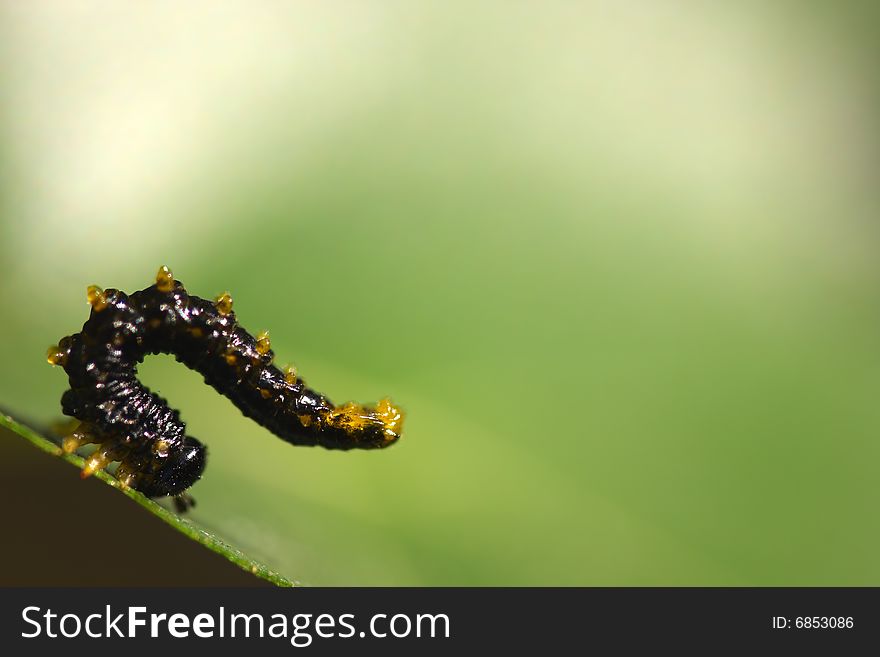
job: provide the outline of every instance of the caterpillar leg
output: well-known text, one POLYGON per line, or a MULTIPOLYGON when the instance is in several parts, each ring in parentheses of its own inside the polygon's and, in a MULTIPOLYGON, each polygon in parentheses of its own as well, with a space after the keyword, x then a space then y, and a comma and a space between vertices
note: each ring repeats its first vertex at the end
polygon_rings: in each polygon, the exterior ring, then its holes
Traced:
POLYGON ((84 445, 95 444, 100 445, 89 457, 80 473, 82 479, 88 478, 114 461, 123 461, 117 469, 115 475, 123 487, 133 486, 136 468, 129 457, 129 449, 125 440, 117 436, 109 436, 90 423, 74 421, 71 427, 69 422, 65 428, 66 435, 61 439, 61 452, 65 454, 72 454, 84 445))
POLYGON ((141 467, 134 458, 126 458, 120 463, 115 472, 115 476, 123 489, 132 488, 137 488, 138 478, 138 473, 141 467))
POLYGON ((84 445, 100 442, 100 439, 94 427, 88 423, 83 423, 78 424, 75 428, 62 438, 61 445, 63 453, 68 454, 74 453, 78 449, 84 445))
POLYGON ((129 449, 124 440, 115 436, 106 437, 100 442, 99 446, 88 459, 79 476, 84 479, 89 477, 99 470, 103 469, 113 461, 121 461, 127 456, 129 449))
POLYGON ((55 442, 59 442, 61 439, 74 432, 79 428, 81 421, 75 418, 61 418, 59 417, 50 422, 47 428, 47 433, 55 442))
POLYGON ((184 492, 172 497, 174 505, 176 511, 181 514, 196 506, 196 500, 189 494, 184 492))

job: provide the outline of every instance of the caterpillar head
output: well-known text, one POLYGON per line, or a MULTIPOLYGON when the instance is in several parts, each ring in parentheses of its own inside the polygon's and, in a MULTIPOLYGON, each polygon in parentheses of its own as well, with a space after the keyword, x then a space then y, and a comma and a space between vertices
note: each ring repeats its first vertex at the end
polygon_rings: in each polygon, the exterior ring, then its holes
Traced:
POLYGON ((194 438, 186 436, 182 445, 168 454, 164 459, 160 467, 143 480, 137 484, 136 488, 149 497, 156 497, 176 495, 187 489, 200 479, 206 464, 206 447, 194 438))

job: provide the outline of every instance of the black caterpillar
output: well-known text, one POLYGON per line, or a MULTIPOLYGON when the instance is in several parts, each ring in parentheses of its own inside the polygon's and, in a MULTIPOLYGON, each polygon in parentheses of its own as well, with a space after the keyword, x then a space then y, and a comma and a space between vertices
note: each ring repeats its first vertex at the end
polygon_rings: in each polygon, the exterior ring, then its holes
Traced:
POLYGON ((324 396, 308 388, 293 368, 276 369, 267 332, 252 336, 237 324, 230 294, 224 293, 212 301, 190 295, 167 267, 161 267, 154 285, 128 295, 121 291, 90 286, 86 292, 92 311, 81 332, 64 338, 46 352, 49 364, 62 366, 69 377, 70 388, 61 398, 63 412, 81 421, 77 429, 62 440, 62 449, 69 454, 89 442, 99 445, 82 470, 83 479, 115 461, 121 461, 115 473, 120 483, 150 497, 173 496, 183 508, 193 500, 183 493, 201 477, 206 463, 206 446, 185 433, 186 426, 178 412, 137 380, 137 366, 149 354, 170 353, 186 366, 201 373, 207 383, 231 400, 243 413, 291 444, 340 449, 388 447, 400 438, 404 414, 386 398, 371 408, 353 403, 335 406, 324 396))

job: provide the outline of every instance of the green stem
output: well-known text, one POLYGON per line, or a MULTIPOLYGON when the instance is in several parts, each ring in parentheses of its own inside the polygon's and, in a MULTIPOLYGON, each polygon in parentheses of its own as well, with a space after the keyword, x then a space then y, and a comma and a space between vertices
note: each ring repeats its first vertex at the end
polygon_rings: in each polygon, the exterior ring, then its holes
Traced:
MULTIPOLYGON (((224 557, 241 568, 278 586, 287 587, 296 586, 296 582, 288 579, 249 557, 239 549, 227 543, 211 533, 197 526, 135 490, 121 486, 113 476, 102 470, 95 473, 95 477, 119 491, 156 516, 186 536, 224 557)), ((11 417, 0 413, 0 425, 25 439, 38 449, 57 457, 80 469, 84 466, 86 460, 75 454, 65 454, 58 445, 50 441, 36 431, 18 422, 11 417)))

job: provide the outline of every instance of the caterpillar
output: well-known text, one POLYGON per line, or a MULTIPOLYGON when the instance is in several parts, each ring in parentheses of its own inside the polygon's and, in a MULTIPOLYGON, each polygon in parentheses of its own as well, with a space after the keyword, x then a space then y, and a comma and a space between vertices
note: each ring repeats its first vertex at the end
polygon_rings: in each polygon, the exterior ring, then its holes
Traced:
POLYGON ((117 461, 116 477, 122 486, 135 489, 150 497, 172 496, 181 510, 195 503, 185 491, 201 478, 206 466, 207 447, 187 433, 179 412, 137 380, 138 365, 150 354, 167 353, 204 376, 205 382, 227 397, 245 415, 289 443, 337 450, 383 448, 395 443, 401 435, 404 413, 387 398, 370 407, 350 402, 336 407, 327 397, 307 387, 293 367, 276 368, 268 331, 254 336, 238 325, 231 296, 225 292, 212 301, 189 294, 168 268, 162 266, 153 285, 133 293, 90 286, 86 292, 91 314, 80 332, 65 337, 46 351, 49 364, 64 368, 70 387, 61 397, 62 412, 80 421, 78 427, 61 440, 62 451, 70 454, 86 444, 98 444, 80 472, 83 479, 117 461))

